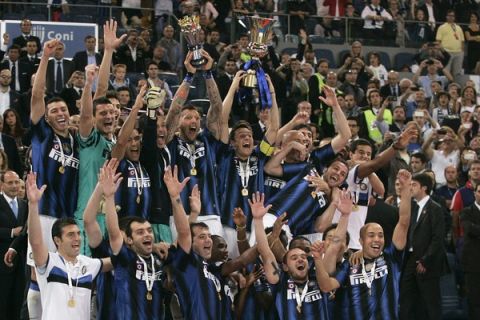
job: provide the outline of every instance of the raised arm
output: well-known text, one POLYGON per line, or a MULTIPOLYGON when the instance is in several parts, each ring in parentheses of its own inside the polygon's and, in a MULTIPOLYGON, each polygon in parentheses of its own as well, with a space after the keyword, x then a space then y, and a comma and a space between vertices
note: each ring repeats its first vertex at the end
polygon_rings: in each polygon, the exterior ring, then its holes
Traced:
POLYGON ((41 118, 45 116, 45 101, 44 99, 46 87, 46 78, 47 68, 49 57, 53 55, 57 46, 61 42, 55 38, 44 43, 43 53, 38 67, 32 89, 31 108, 30 119, 31 117, 32 124, 37 124, 41 118))
POLYGON ((189 177, 185 178, 182 182, 179 182, 178 177, 178 169, 176 165, 173 170, 173 172, 170 166, 166 168, 164 176, 164 181, 170 195, 170 199, 172 204, 173 217, 178 235, 177 240, 179 246, 187 253, 189 253, 191 249, 192 242, 189 223, 188 219, 181 201, 180 194, 183 189, 188 182, 190 178, 189 177))
POLYGON ((402 201, 400 202, 399 211, 399 219, 395 228, 392 238, 392 242, 398 250, 403 250, 406 246, 408 230, 410 224, 411 210, 411 196, 412 198, 411 189, 411 173, 404 169, 402 169, 398 172, 397 177, 400 183, 400 192, 402 201))
POLYGON ((331 145, 334 152, 336 153, 342 150, 348 142, 351 137, 351 132, 346 118, 337 100, 336 95, 334 89, 330 87, 325 85, 323 88, 323 92, 325 93, 325 98, 321 96, 319 97, 323 103, 331 107, 333 112, 333 116, 335 121, 335 126, 338 132, 338 133, 332 140, 331 145))
POLYGON ((220 94, 215 80, 213 74, 211 70, 213 65, 213 60, 210 56, 206 51, 202 50, 202 56, 207 59, 207 63, 203 67, 205 71, 204 75, 208 97, 210 101, 210 106, 207 114, 206 121, 206 126, 207 128, 217 140, 220 139, 220 135, 222 130, 222 102, 220 94))
POLYGON ((250 248, 250 247, 247 236, 246 227, 247 220, 242 209, 238 207, 234 209, 233 216, 233 220, 236 226, 237 236, 237 244, 240 255, 241 254, 250 248))
POLYGON ((267 161, 265 165, 264 170, 267 174, 278 177, 283 177, 283 169, 282 164, 284 160, 291 150, 297 150, 303 154, 306 154, 307 152, 305 145, 296 141, 292 141, 281 148, 280 151, 275 154, 267 161))
POLYGON ((298 125, 307 123, 309 119, 309 116, 307 112, 301 111, 296 114, 290 121, 279 129, 275 143, 276 146, 280 146, 283 138, 285 134, 289 131, 294 130, 294 128, 298 125))
POLYGON ((128 141, 135 127, 136 121, 137 121, 138 113, 142 108, 144 104, 144 97, 148 88, 146 84, 141 88, 139 93, 136 98, 135 102, 127 118, 123 124, 118 135, 117 141, 112 150, 111 154, 112 158, 117 158, 120 162, 124 157, 125 151, 127 147, 128 141))
POLYGON ((38 208, 39 202, 47 186, 43 185, 39 190, 36 184, 36 173, 30 172, 27 177, 26 188, 28 200, 29 210, 28 220, 29 242, 32 248, 33 258, 35 265, 39 267, 45 266, 48 260, 48 249, 43 240, 42 230, 39 215, 39 210, 38 208))
POLYGON ((272 100, 272 106, 270 110, 269 116, 269 120, 270 124, 265 134, 265 138, 267 142, 271 145, 275 144, 278 131, 280 127, 280 119, 277 101, 276 98, 275 89, 271 80, 269 76, 266 76, 272 100))
POLYGON ((221 115, 220 125, 218 135, 218 140, 222 141, 223 143, 228 144, 229 142, 229 138, 228 121, 231 111, 235 96, 235 95, 239 88, 241 80, 246 76, 245 70, 239 70, 236 74, 228 91, 223 102, 223 109, 221 115))
POLYGON ((433 131, 424 142, 422 146, 422 150, 430 161, 432 159, 434 154, 434 150, 432 147, 432 145, 433 141, 437 140, 438 136, 438 134, 436 130, 433 130, 433 131))
POLYGON ((177 90, 171 104, 166 117, 165 122, 167 130, 166 143, 170 142, 173 138, 178 127, 180 119, 181 110, 188 98, 191 83, 192 83, 194 75, 196 72, 196 68, 191 65, 191 61, 193 57, 193 54, 190 50, 185 58, 184 65, 187 71, 187 74, 179 88, 177 90))
POLYGON ((201 211, 201 198, 200 191, 197 183, 193 188, 190 197, 189 195, 190 214, 188 219, 189 223, 196 222, 199 215, 200 215, 201 211))
POLYGON ((322 292, 328 292, 336 289, 340 287, 340 283, 334 278, 330 276, 325 267, 322 257, 325 251, 325 246, 324 242, 317 241, 312 244, 311 249, 314 258, 316 277, 317 282, 322 292))
POLYGON ((124 240, 119 227, 118 216, 115 208, 114 197, 115 192, 121 182, 122 178, 120 179, 121 173, 117 173, 112 169, 117 165, 114 163, 110 165, 106 165, 100 169, 99 179, 99 183, 104 194, 105 202, 105 206, 106 222, 110 245, 113 255, 117 255, 120 251, 123 245, 124 240))
POLYGON ((268 244, 267 236, 266 236, 264 228, 263 219, 264 215, 267 213, 271 206, 264 207, 264 194, 257 193, 252 195, 252 200, 248 200, 250 205, 252 214, 254 221, 255 232, 257 244, 257 249, 259 252, 263 261, 265 273, 266 278, 269 283, 274 284, 278 283, 279 279, 279 272, 278 265, 272 252, 268 244))
POLYGON ((110 176, 105 173, 105 168, 109 166, 111 172, 116 172, 118 165, 118 161, 113 158, 105 164, 99 174, 98 182, 86 206, 83 217, 86 234, 87 234, 90 247, 95 248, 99 246, 103 237, 102 232, 96 218, 97 214, 102 198, 105 197, 105 211, 114 209, 112 214, 116 214, 115 205, 111 203, 114 198, 111 193, 115 193, 122 179, 119 174, 113 176, 114 180, 112 181, 110 176))
POLYGON ((388 148, 378 155, 373 159, 359 165, 357 171, 357 175, 359 179, 362 179, 377 171, 381 168, 387 165, 390 161, 395 155, 398 150, 406 148, 408 145, 410 140, 418 134, 416 127, 410 127, 405 130, 393 144, 388 148))
POLYGON ((93 128, 93 102, 92 98, 91 91, 96 75, 96 66, 92 64, 86 66, 85 71, 86 79, 84 89, 81 98, 80 118, 79 127, 79 132, 80 136, 85 138, 89 136, 93 128))
MULTIPOLYGON (((111 20, 104 23, 104 51, 103 56, 98 75, 97 88, 94 97, 94 99, 105 96, 108 89, 108 83, 110 74, 110 70, 112 58, 114 52, 121 44, 128 35, 124 34, 119 38, 116 37, 117 27, 117 23, 115 20, 111 20)), ((91 94, 91 87, 89 91, 91 94)))

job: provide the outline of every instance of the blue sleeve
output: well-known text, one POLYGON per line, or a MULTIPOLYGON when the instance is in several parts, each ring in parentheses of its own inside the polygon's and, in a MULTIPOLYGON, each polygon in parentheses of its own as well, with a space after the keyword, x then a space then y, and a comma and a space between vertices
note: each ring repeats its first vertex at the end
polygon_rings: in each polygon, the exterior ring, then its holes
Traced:
POLYGON ((335 153, 331 145, 331 143, 329 143, 325 145, 312 151, 310 157, 315 167, 319 173, 323 171, 324 167, 331 161, 336 157, 335 153))
POLYGON ((119 253, 116 255, 111 254, 111 261, 114 268, 118 266, 126 267, 128 264, 132 256, 130 249, 124 244, 121 249, 119 253))
POLYGON ((393 241, 392 241, 388 247, 384 248, 384 254, 390 258, 391 258, 394 263, 400 265, 403 263, 404 251, 405 250, 399 250, 394 246, 393 241))
POLYGON ((221 156, 227 153, 230 147, 228 144, 226 144, 221 141, 216 139, 209 130, 205 128, 199 136, 199 140, 203 140, 208 146, 211 158, 215 160, 216 164, 221 157, 221 156))
POLYGON ((52 130, 46 122, 44 117, 43 117, 35 124, 32 123, 31 129, 32 135, 32 141, 42 141, 46 138, 47 134, 47 130, 52 130))
POLYGON ((287 181, 298 175, 299 173, 303 171, 307 164, 306 162, 302 162, 298 163, 283 163, 282 166, 283 174, 282 179, 286 181, 287 181))
POLYGON ((196 265, 196 260, 192 251, 190 253, 186 253, 179 245, 175 250, 171 250, 172 256, 172 265, 177 269, 182 272, 185 272, 188 266, 191 265, 196 265))
POLYGON ((347 282, 350 268, 350 262, 349 264, 348 260, 344 260, 341 264, 339 268, 337 268, 335 276, 335 279, 339 282, 340 286, 341 286, 347 282))

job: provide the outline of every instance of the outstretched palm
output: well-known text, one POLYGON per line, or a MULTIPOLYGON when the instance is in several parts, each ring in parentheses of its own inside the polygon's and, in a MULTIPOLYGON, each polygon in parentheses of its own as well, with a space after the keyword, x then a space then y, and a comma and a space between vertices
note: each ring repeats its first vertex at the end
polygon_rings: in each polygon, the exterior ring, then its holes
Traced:
POLYGON ((339 105, 337 99, 334 89, 330 87, 325 85, 323 88, 323 91, 325 95, 325 97, 319 96, 320 100, 325 104, 333 108, 339 105))
POLYGON ((116 35, 117 29, 117 23, 115 20, 111 19, 110 21, 105 22, 104 27, 104 48, 107 49, 111 49, 113 50, 118 48, 127 36, 128 35, 124 34, 119 38, 118 39, 116 35))
POLYGON ((351 194, 349 190, 342 190, 340 193, 339 198, 337 204, 337 208, 341 213, 342 214, 347 214, 351 213, 353 204, 351 194))
POLYGON ((174 198, 178 197, 185 186, 190 179, 190 177, 185 178, 182 182, 179 182, 178 177, 178 167, 174 166, 173 172, 170 166, 165 170, 164 179, 164 181, 167 187, 170 197, 174 198))
POLYGON ((36 173, 30 172, 27 177, 26 186, 26 190, 28 199, 30 202, 37 203, 39 202, 46 188, 46 185, 44 185, 39 189, 37 186, 36 181, 36 177, 37 177, 36 173))
POLYGON ((266 207, 264 207, 264 194, 259 192, 257 192, 252 195, 252 199, 249 202, 251 209, 253 218, 262 218, 268 211, 271 207, 273 205, 269 205, 266 207))
POLYGON ((314 258, 319 259, 321 259, 323 254, 325 251, 325 246, 324 242, 320 241, 316 241, 312 244, 311 248, 311 252, 314 258))

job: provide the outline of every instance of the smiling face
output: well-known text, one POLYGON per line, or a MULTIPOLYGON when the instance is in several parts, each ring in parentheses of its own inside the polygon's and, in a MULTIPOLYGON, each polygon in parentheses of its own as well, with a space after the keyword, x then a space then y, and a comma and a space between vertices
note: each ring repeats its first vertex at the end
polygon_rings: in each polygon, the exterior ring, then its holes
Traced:
POLYGON ((385 245, 383 229, 379 224, 375 223, 367 223, 362 229, 360 233, 360 241, 362 248, 363 254, 365 258, 371 259, 379 257, 385 245))
POLYGON ((157 141, 156 139, 157 147, 160 148, 164 148, 166 145, 167 128, 166 127, 165 119, 163 116, 159 116, 157 119, 157 141))
POLYGON ((131 235, 126 238, 127 245, 129 245, 132 250, 136 253, 142 256, 148 256, 152 253, 154 237, 153 230, 150 223, 146 222, 140 223, 135 221, 131 223, 130 227, 131 229, 131 235))
POLYGON ((134 129, 128 140, 126 147, 125 154, 126 158, 132 161, 139 161, 141 148, 142 146, 142 137, 136 129, 134 129))
POLYGON ((100 133, 104 135, 113 134, 115 129, 115 122, 116 110, 113 104, 100 104, 96 106, 95 119, 95 127, 100 133))
POLYGON ((231 139, 231 144, 234 149, 236 154, 239 158, 244 159, 248 158, 251 154, 254 148, 254 143, 252 131, 249 128, 243 127, 236 129, 234 136, 232 141, 231 139))
POLYGON ((187 141, 192 142, 196 139, 200 130, 200 115, 197 110, 190 109, 186 109, 182 111, 180 121, 180 134, 181 138, 187 141))
POLYGON ((350 152, 350 156, 351 160, 357 164, 365 163, 366 162, 370 160, 371 160, 372 150, 371 146, 367 145, 358 145, 356 148, 355 152, 350 152))
POLYGON ((213 247, 211 257, 211 261, 214 262, 220 262, 218 261, 226 262, 228 258, 228 246, 226 242, 223 237, 217 236, 215 238, 214 236, 212 243, 213 243, 213 247))
POLYGON ((308 276, 308 261, 307 259, 308 255, 302 249, 298 248, 290 249, 286 254, 286 259, 285 257, 286 262, 283 266, 284 271, 289 273, 292 279, 299 281, 303 281, 307 280, 308 276))
POLYGON ((211 235, 208 228, 205 228, 197 226, 192 229, 193 236, 192 241, 192 247, 193 251, 202 257, 203 259, 208 260, 212 257, 212 247, 213 243, 211 237, 211 235))
POLYGON ((78 256, 80 252, 80 247, 82 239, 78 226, 74 224, 70 224, 65 226, 62 228, 61 237, 55 237, 54 240, 60 254, 65 257, 70 257, 72 258, 78 256))
POLYGON ((51 126, 53 130, 57 133, 64 135, 68 133, 68 127, 70 115, 69 114, 68 108, 65 102, 61 101, 56 101, 48 104, 47 106, 46 119, 47 123, 51 126))
POLYGON ((340 161, 334 161, 328 168, 323 177, 324 181, 328 184, 330 188, 337 187, 341 185, 345 180, 348 174, 348 168, 345 163, 344 163, 340 161))

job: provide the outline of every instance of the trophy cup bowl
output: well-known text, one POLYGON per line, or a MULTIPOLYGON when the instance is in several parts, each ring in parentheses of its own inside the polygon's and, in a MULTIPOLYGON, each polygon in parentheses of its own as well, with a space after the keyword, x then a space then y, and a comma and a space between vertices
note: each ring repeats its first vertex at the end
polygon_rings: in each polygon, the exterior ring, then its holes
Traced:
POLYGON ((199 23, 199 15, 193 16, 186 16, 178 21, 182 32, 187 44, 188 49, 193 53, 193 57, 190 63, 194 68, 199 68, 206 63, 206 59, 202 56, 200 50, 203 48, 202 43, 200 40, 200 35, 201 27, 199 23))
POLYGON ((253 61, 252 60, 251 66, 247 71, 247 75, 243 81, 243 85, 248 88, 255 88, 258 84, 256 70, 261 67, 260 59, 266 55, 268 51, 267 43, 270 39, 273 31, 272 28, 275 21, 274 19, 247 16, 250 32, 250 41, 247 47, 247 50, 251 56, 253 61))

